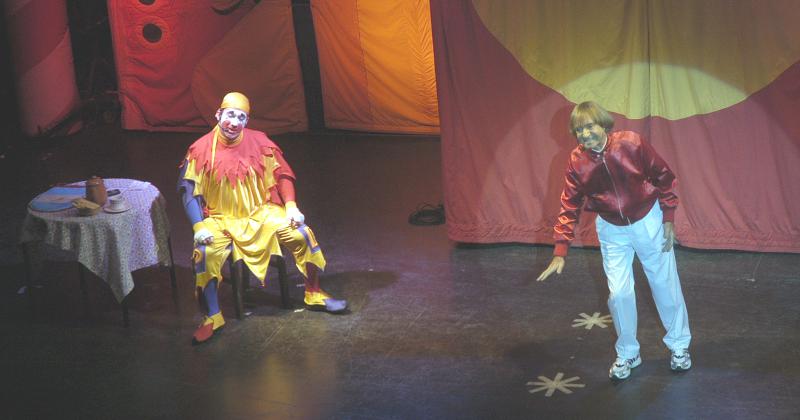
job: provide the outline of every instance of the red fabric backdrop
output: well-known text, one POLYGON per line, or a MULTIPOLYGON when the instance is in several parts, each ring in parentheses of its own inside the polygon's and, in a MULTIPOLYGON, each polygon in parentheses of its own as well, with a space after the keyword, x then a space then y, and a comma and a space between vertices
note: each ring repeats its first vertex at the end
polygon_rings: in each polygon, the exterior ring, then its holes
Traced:
MULTIPOLYGON (((66 5, 64 0, 6 0, 0 8, 8 25, 7 31, 11 46, 11 59, 18 97, 21 131, 28 136, 41 135, 57 126, 80 106, 80 99, 76 83, 66 5)), ((72 133, 81 127, 81 122, 73 122, 67 129, 72 133)))
MULTIPOLYGON (((573 103, 557 91, 534 79, 484 24, 470 1, 431 1, 432 23, 440 112, 445 203, 448 233, 454 241, 552 243, 552 226, 557 214, 567 156, 576 143, 566 129, 573 103)), ((678 175, 681 204, 675 217, 678 237, 682 244, 696 248, 786 252, 800 252, 800 183, 795 182, 800 164, 800 120, 795 115, 800 106, 800 63, 795 63, 768 85, 741 102, 715 112, 673 120, 657 117, 630 119, 615 113, 616 129, 634 129, 649 139, 678 175)), ((584 214, 575 244, 597 245, 592 214, 584 214)))
POLYGON ((138 0, 108 0, 108 7, 117 69, 123 128, 162 131, 205 131, 214 122, 213 115, 223 95, 230 91, 239 90, 250 97, 252 109, 250 127, 273 134, 288 131, 304 131, 308 125, 293 26, 290 0, 262 0, 258 2, 161 0, 146 4, 138 0))

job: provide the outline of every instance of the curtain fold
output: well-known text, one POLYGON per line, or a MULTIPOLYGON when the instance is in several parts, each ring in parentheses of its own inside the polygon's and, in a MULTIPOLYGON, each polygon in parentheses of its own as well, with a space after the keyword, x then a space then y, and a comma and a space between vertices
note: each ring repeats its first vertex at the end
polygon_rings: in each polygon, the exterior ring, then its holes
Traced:
POLYGON ((320 65, 326 128, 405 133, 436 134, 439 130, 433 50, 430 28, 430 8, 427 0, 405 0, 388 2, 379 0, 312 0, 311 4, 320 65))
POLYGON ((191 81, 191 91, 196 105, 201 115, 210 126, 216 124, 214 114, 226 92, 237 91, 247 94, 251 103, 251 112, 248 127, 272 134, 305 131, 308 127, 304 90, 294 30, 290 0, 263 0, 220 40, 195 66, 191 81))
MULTIPOLYGON (((27 136, 33 137, 41 135, 56 127, 80 107, 80 98, 76 82, 66 4, 65 0, 7 0, 0 8, 8 25, 7 32, 9 37, 12 60, 8 65, 12 65, 16 90, 21 94, 17 97, 20 113, 20 129, 27 136)), ((71 134, 81 128, 82 122, 70 122, 70 126, 65 127, 67 132, 71 134)))

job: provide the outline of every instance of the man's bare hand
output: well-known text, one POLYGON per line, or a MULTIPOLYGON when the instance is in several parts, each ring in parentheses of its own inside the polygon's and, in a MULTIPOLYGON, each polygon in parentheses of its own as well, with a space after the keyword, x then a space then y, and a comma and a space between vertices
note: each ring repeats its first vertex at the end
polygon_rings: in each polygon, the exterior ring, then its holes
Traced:
POLYGON ((672 222, 664 222, 663 224, 664 238, 664 242, 662 252, 668 252, 672 250, 675 239, 674 227, 672 222))
POLYGON ((546 279, 554 272, 561 274, 565 265, 565 261, 564 257, 558 256, 554 256, 549 265, 540 275, 535 281, 542 281, 546 279))

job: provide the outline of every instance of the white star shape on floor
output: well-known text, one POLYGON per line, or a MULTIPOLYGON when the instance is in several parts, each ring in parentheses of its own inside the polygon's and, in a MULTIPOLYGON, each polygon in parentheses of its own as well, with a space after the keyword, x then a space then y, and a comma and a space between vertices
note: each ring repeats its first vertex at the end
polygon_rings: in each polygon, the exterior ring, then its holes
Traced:
POLYGON ((611 315, 605 315, 601 316, 600 312, 595 312, 591 317, 585 313, 578 314, 583 318, 578 318, 573 320, 573 328, 581 327, 585 327, 585 329, 590 330, 594 326, 598 326, 602 328, 607 328, 612 321, 611 319, 611 315))
POLYGON ((535 382, 531 381, 525 385, 538 387, 528 390, 530 394, 546 390, 545 397, 551 397, 557 389, 558 390, 566 394, 571 394, 573 391, 569 389, 570 387, 577 388, 581 388, 585 387, 585 384, 571 382, 581 379, 577 376, 566 379, 563 379, 565 373, 558 372, 553 380, 543 376, 538 376, 539 381, 535 382))

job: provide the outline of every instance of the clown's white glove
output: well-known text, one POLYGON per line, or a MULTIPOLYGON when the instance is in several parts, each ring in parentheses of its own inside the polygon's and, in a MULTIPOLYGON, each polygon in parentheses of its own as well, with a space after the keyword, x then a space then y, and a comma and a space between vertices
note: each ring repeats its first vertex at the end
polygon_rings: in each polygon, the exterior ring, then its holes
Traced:
POLYGON ((291 206, 287 206, 286 211, 287 219, 289 219, 289 222, 292 227, 297 227, 303 225, 305 218, 305 216, 301 213, 297 207, 291 206))
POLYGON ((194 235, 194 240, 196 244, 201 245, 205 245, 210 244, 213 240, 213 236, 211 232, 207 229, 201 227, 194 235))

